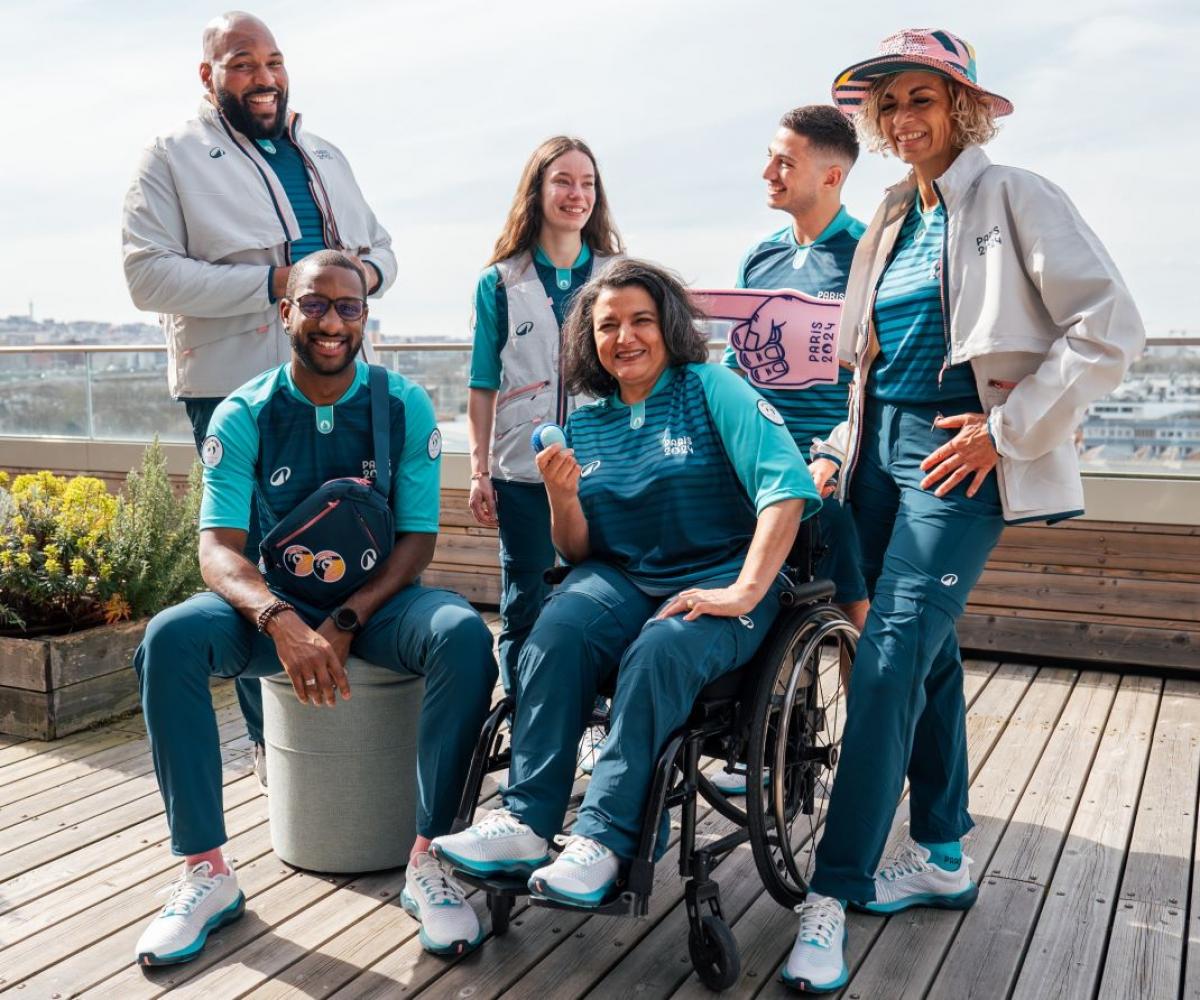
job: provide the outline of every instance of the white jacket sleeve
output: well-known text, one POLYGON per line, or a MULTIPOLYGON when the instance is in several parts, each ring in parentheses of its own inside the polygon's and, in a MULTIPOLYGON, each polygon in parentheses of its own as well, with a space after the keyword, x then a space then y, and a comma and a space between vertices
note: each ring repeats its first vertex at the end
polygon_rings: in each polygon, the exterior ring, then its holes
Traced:
POLYGON ((132 300, 139 309, 161 313, 213 318, 244 315, 269 308, 268 265, 218 264, 188 257, 186 245, 187 231, 172 173, 156 143, 143 150, 133 181, 124 200, 122 231, 124 271, 132 300))
POLYGON ((1030 461, 1043 456, 1070 438, 1083 418, 1089 404, 1118 387, 1129 365, 1144 347, 1145 329, 1131 296, 1110 256, 1063 191, 1036 175, 1027 174, 1029 204, 1023 207, 1019 196, 1014 199, 1013 221, 1017 228, 1025 269, 1053 323, 1061 332, 1036 370, 1018 383, 1005 402, 989 413, 989 427, 999 453, 1008 458, 1030 461))
POLYGON ((393 285, 397 276, 397 261, 391 247, 391 236, 371 211, 371 246, 364 259, 373 264, 379 269, 382 279, 378 287, 371 293, 371 297, 380 297, 393 285))

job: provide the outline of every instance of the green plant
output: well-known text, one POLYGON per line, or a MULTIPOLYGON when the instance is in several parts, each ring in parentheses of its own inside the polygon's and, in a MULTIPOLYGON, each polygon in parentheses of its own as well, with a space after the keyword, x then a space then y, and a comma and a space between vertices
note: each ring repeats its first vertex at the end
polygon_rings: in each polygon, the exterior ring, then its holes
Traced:
POLYGON ((187 491, 182 499, 176 499, 171 488, 164 454, 156 438, 143 454, 141 469, 130 472, 111 527, 110 556, 130 617, 143 617, 178 602, 204 588, 199 569, 197 525, 201 495, 201 468, 197 462, 192 468, 187 491))
POLYGON ((122 496, 112 497, 101 480, 84 476, 67 479, 45 471, 11 478, 0 472, 0 627, 22 630, 62 629, 151 614, 201 589, 197 549, 197 518, 201 492, 199 465, 194 466, 185 496, 176 500, 171 491, 164 455, 156 439, 144 452, 141 469, 130 472, 122 496))

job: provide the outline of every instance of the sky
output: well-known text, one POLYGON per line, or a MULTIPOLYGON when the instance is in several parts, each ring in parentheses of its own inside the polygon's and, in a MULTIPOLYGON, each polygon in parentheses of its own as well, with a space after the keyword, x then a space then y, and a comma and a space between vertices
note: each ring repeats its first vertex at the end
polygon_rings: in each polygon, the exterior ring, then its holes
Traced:
MULTIPOLYGON (((396 286, 371 308, 387 335, 466 336, 474 283, 503 222, 524 159, 543 138, 563 132, 585 137, 596 153, 613 212, 631 253, 667 264, 699 287, 730 286, 743 250, 787 221, 766 208, 760 171, 780 114, 792 106, 826 101, 837 71, 874 53, 881 38, 905 26, 945 27, 975 45, 981 83, 1011 99, 1017 108, 987 150, 993 160, 1033 170, 1063 187, 1107 246, 1135 295, 1151 334, 1200 329, 1194 286, 1200 269, 1200 114, 1200 3, 1012 0, 1005 3, 913 3, 901 19, 895 3, 818 4, 793 0, 614 0, 591 4, 543 0, 266 1, 249 8, 269 23, 290 67, 290 106, 304 114, 305 127, 343 148, 377 217, 390 230, 401 270, 396 286)), ((185 0, 154 4, 112 0, 0 0, 0 20, 8 40, 0 65, 8 148, 0 174, 0 316, 17 313, 61 320, 154 321, 132 307, 120 263, 120 207, 141 145, 193 115, 202 93, 198 77, 201 27, 222 7, 185 0)), ((846 183, 845 201, 852 214, 869 221, 885 187, 904 174, 897 160, 865 152, 846 183)))

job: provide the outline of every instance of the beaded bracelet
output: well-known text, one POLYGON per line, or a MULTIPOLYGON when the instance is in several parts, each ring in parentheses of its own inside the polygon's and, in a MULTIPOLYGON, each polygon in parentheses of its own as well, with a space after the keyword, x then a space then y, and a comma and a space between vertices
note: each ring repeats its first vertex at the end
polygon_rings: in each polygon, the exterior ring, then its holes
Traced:
POLYGON ((279 614, 288 610, 295 610, 291 604, 281 599, 277 599, 260 612, 256 620, 256 627, 259 632, 264 632, 270 621, 279 614))

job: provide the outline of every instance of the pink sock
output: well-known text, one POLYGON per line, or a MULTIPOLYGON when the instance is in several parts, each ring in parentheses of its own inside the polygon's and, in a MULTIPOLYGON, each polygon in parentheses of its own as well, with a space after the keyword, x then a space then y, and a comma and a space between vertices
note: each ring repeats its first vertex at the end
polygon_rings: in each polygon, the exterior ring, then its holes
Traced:
POLYGON ((230 870, 226 863, 220 847, 201 854, 187 856, 185 860, 190 868, 204 862, 210 862, 213 874, 229 874, 230 870))

